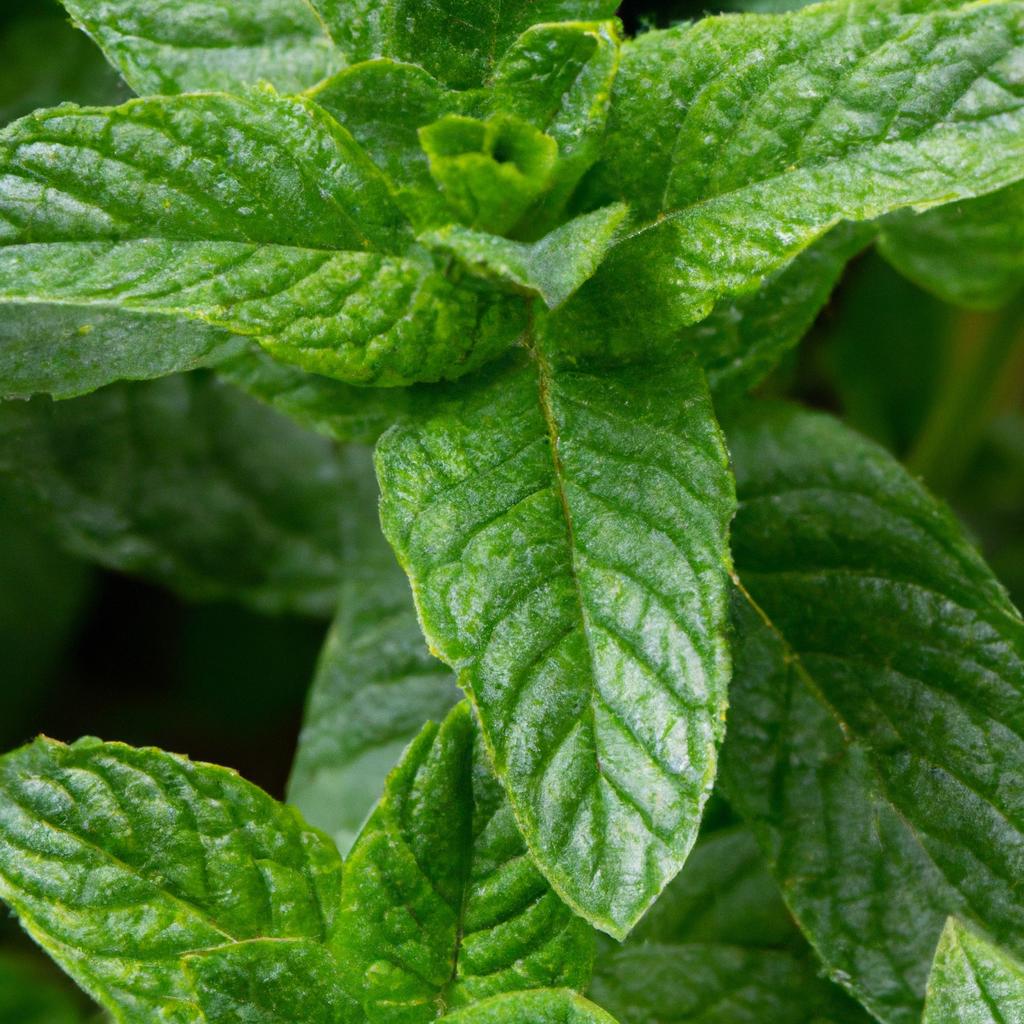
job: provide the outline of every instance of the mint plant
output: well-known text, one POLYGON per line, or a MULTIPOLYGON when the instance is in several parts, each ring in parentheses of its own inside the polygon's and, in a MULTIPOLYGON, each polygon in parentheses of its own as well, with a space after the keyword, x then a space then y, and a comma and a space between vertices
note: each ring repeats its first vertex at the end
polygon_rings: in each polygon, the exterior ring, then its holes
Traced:
POLYGON ((32 938, 116 1021, 126 1024, 613 1024, 1006 1022, 1024 1014, 1024 621, 952 513, 891 455, 832 416, 754 393, 810 330, 850 260, 872 245, 908 279, 955 305, 1008 310, 958 409, 985 403, 1018 338, 1024 270, 1024 6, 1016 0, 831 0, 794 11, 711 16, 626 36, 612 0, 245 0, 62 0, 137 97, 117 106, 55 106, 14 120, 0 135, 0 492, 75 555, 156 580, 195 599, 231 597, 265 611, 335 615, 311 692, 286 804, 226 769, 119 742, 37 740, 0 758, 0 895, 32 938))

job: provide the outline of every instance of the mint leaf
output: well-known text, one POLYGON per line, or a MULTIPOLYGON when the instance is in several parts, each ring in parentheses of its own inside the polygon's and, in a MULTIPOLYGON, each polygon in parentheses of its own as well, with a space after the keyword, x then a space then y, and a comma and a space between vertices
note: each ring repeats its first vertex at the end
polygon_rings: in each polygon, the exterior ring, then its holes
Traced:
POLYGON ((741 824, 717 825, 723 811, 720 805, 709 818, 683 870, 640 922, 625 945, 600 944, 590 996, 627 1024, 760 1024, 767 1022, 866 1024, 870 1018, 836 987, 821 979, 821 966, 796 929, 750 829, 741 824))
POLYGON ((257 399, 270 405, 305 427, 341 442, 374 442, 392 423, 409 417, 422 408, 429 408, 433 393, 427 385, 402 388, 367 388, 350 385, 329 377, 302 371, 296 367, 282 364, 257 348, 240 352, 216 364, 217 375, 257 399))
POLYGON ((556 224, 572 191, 600 155, 611 101, 611 93, 619 63, 619 40, 614 22, 577 23, 535 26, 520 37, 496 66, 488 95, 490 109, 515 114, 555 140, 559 149, 550 194, 544 198, 537 221, 527 233, 534 239, 556 224))
POLYGON ((450 90, 421 67, 387 59, 380 59, 357 64, 329 79, 311 92, 311 96, 343 124, 389 178, 395 201, 418 229, 446 222, 451 216, 430 174, 427 155, 420 144, 419 131, 449 114, 462 112, 471 103, 465 95, 450 90))
POLYGON ((629 939, 632 944, 646 943, 678 944, 702 943, 766 948, 792 944, 797 933, 776 885, 769 873, 754 835, 747 826, 740 824, 701 834, 683 869, 639 923, 629 939))
POLYGON ((208 0, 201 4, 169 3, 165 0, 61 0, 74 22, 96 41, 107 57, 138 95, 222 90, 266 80, 283 91, 297 91, 314 84, 337 68, 342 58, 312 11, 302 0, 252 0, 244 5, 227 0, 208 0))
POLYGON ((890 263, 911 280, 950 303, 976 309, 995 309, 1007 303, 1024 287, 1024 185, 1017 184, 982 197, 950 205, 920 214, 908 212, 894 215, 883 221, 878 248, 890 263))
POLYGON ((125 1022, 151 1021, 157 1011, 176 1024, 198 1024, 203 1020, 182 959, 202 951, 256 939, 306 939, 323 943, 333 926, 340 896, 341 861, 328 838, 308 828, 294 811, 280 805, 230 771, 154 750, 83 740, 70 746, 44 739, 0 759, 0 893, 30 933, 81 986, 125 1022))
POLYGON ((508 994, 497 996, 452 1014, 445 1018, 451 1024, 617 1024, 607 1013, 587 1000, 571 992, 554 989, 508 994))
POLYGON ((252 336, 279 358, 353 383, 391 384, 458 375, 503 350, 521 332, 525 316, 521 300, 454 286, 419 249, 403 254, 412 241, 409 225, 391 200, 386 180, 345 129, 312 102, 253 91, 243 97, 216 94, 136 101, 114 110, 59 109, 23 119, 0 134, 0 173, 9 182, 0 196, 0 301, 8 311, 0 349, 0 381, 6 394, 77 393, 122 376, 146 377, 190 367, 221 350, 226 332, 252 336), (116 352, 109 365, 101 358, 112 331, 116 352), (73 345, 74 338, 85 338, 85 367, 73 345), (129 345, 122 316, 131 328, 135 351, 129 345))
POLYGON ((551 310, 561 305, 594 273, 607 252, 628 212, 624 205, 618 204, 571 220, 534 243, 517 242, 457 225, 452 225, 422 236, 422 240, 430 246, 458 257, 469 270, 485 278, 492 277, 540 297, 551 310))
POLYGON ((827 302, 848 261, 870 242, 874 230, 868 225, 841 224, 805 250, 790 263, 768 277, 757 290, 737 298, 721 300, 704 320, 681 330, 673 343, 691 349, 705 368, 710 389, 718 402, 740 397, 763 380, 787 353, 804 337, 827 302))
POLYGON ((468 706, 462 703, 439 726, 425 726, 387 782, 383 798, 361 832, 346 863, 344 889, 334 947, 348 990, 358 995, 370 1021, 429 1021, 449 1011, 501 993, 550 985, 582 987, 590 977, 593 938, 589 928, 558 900, 530 859, 508 803, 490 770, 468 706))
POLYGON ((923 1024, 1003 1024, 1024 1017, 1024 966, 1007 956, 998 948, 972 932, 952 917, 947 923, 939 943, 928 984, 928 993, 923 1024))
POLYGON ((367 815, 382 792, 385 777, 426 720, 441 719, 459 696, 450 669, 429 654, 418 625, 408 583, 380 531, 377 509, 378 494, 369 452, 354 445, 345 455, 345 515, 342 521, 342 577, 339 611, 320 658, 307 709, 289 787, 288 798, 311 823, 333 835, 342 853, 346 855, 367 815))
POLYGON ((189 955, 185 959, 185 970, 193 985, 204 1024, 297 1024, 360 1024, 366 1020, 357 1004, 341 989, 336 978, 338 967, 325 946, 309 940, 268 938, 241 942, 189 955))
POLYGON ((338 515, 348 496, 331 446, 214 379, 196 374, 129 386, 115 385, 74 401, 58 403, 43 398, 27 403, 0 403, 0 469, 17 502, 70 551, 120 571, 140 573, 199 599, 239 598, 262 610, 330 614, 336 606, 340 570, 338 515))
POLYGON ((485 120, 461 115, 449 115, 419 130, 420 143, 427 155, 430 174, 446 200, 451 217, 471 227, 497 234, 511 233, 523 224, 528 213, 552 187, 558 148, 555 140, 525 120, 509 114, 499 113, 485 120))
POLYGON ((726 529, 733 510, 731 478, 700 370, 689 361, 670 368, 635 367, 600 376, 551 366, 543 354, 507 363, 452 395, 447 404, 418 423, 393 427, 377 445, 384 530, 411 577, 424 629, 433 648, 452 666, 478 709, 487 741, 533 855, 557 891, 592 923, 618 937, 625 934, 680 868, 692 844, 714 773, 728 668, 725 640, 726 529))
POLYGON ((1024 622, 949 514, 881 450, 826 417, 770 405, 747 413, 729 433, 741 500, 733 531, 736 568, 758 611, 738 600, 732 709, 723 770, 730 800, 751 821, 793 913, 831 970, 880 1020, 898 1023, 917 1020, 932 951, 947 915, 953 913, 984 926, 1011 951, 1019 949, 1024 906, 1014 881, 1021 843, 1019 793, 1010 780, 1019 775, 1021 684, 1024 674, 1024 622))
POLYGON ((871 1019, 835 987, 820 978, 813 959, 782 951, 749 949, 728 945, 694 943, 677 945, 648 944, 615 952, 601 959, 589 994, 624 1024, 765 1024, 806 1024, 810 1021, 832 1024, 866 1024, 871 1019))
MULTIPOLYGON (((610 91, 618 60, 618 42, 611 23, 572 23, 536 27, 525 34, 502 59, 487 90, 453 91, 421 67, 388 59, 372 60, 347 69, 321 84, 311 95, 345 125, 391 180, 396 201, 420 231, 443 226, 453 218, 432 175, 419 133, 423 130, 436 158, 441 155, 429 141, 444 127, 430 128, 450 114, 476 118, 515 117, 546 136, 541 145, 550 152, 557 145, 557 158, 523 202, 537 202, 525 231, 532 240, 557 226, 570 191, 598 157, 610 100, 610 91)), ((486 179, 478 188, 485 201, 502 208, 507 184, 489 199, 495 181, 515 180, 515 167, 500 168, 482 159, 477 143, 476 154, 451 165, 451 187, 458 192, 465 188, 464 175, 485 172, 486 179)), ((456 200, 456 208, 469 224, 479 211, 456 200)), ((447 181, 443 167, 434 167, 442 182, 447 181)), ((513 224, 520 215, 510 216, 500 209, 502 216, 513 224)), ((512 150, 502 156, 506 164, 511 163, 512 150)))
POLYGON ((449 4, 424 4, 415 0, 386 0, 372 3, 368 0, 311 0, 340 47, 348 54, 351 63, 376 57, 389 57, 419 65, 449 86, 464 89, 482 85, 488 79, 495 63, 521 33, 537 23, 597 19, 611 16, 619 4, 614 0, 462 0, 449 4))
POLYGON ((1020 179, 1024 165, 1024 107, 1018 71, 1024 44, 1024 18, 1016 2, 951 7, 939 1, 909 5, 879 0, 857 4, 819 4, 791 14, 756 18, 711 18, 662 32, 649 32, 625 48, 616 86, 604 157, 588 187, 596 205, 618 200, 629 202, 638 226, 566 308, 560 339, 568 350, 583 343, 597 349, 638 336, 646 345, 706 316, 720 298, 749 291, 841 220, 869 220, 903 207, 928 205, 983 194, 1020 179))

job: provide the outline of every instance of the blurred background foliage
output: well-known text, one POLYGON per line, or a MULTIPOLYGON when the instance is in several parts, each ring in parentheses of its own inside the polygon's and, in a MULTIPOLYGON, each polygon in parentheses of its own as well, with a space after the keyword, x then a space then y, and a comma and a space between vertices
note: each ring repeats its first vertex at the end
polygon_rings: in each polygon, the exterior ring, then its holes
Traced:
MULTIPOLYGON (((328 623, 326 611, 314 602, 303 614, 267 614, 228 600, 187 601, 162 585, 94 566, 61 549, 41 526, 16 472, 0 466, 0 748, 9 749, 42 732, 66 741, 88 733, 141 745, 151 744, 230 766, 281 798, 295 747, 305 695, 328 623)), ((807 339, 760 390, 836 412, 898 455, 957 511, 1016 600, 1024 603, 1024 299, 1019 295, 999 312, 975 312, 946 305, 897 274, 871 250, 853 261, 807 339)), ((117 103, 130 95, 87 38, 72 28, 54 0, 5 0, 0 9, 0 124, 56 102, 117 103)), ((0 1024, 62 1024, 89 1019, 90 1009, 8 920, 0 920, 0 1024)), ((706 6, 686 0, 641 0, 623 5, 621 15, 631 33, 707 14, 706 6)), ((768 12, 799 6, 799 0, 727 0, 720 10, 768 12)))

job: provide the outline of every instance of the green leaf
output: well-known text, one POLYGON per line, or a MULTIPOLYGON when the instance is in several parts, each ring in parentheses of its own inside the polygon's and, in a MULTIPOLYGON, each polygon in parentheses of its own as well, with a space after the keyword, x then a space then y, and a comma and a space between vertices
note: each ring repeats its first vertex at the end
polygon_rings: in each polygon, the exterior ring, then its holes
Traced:
POLYGON ((1024 287, 1024 184, 1017 184, 979 198, 953 204, 920 214, 909 212, 896 214, 883 221, 879 241, 880 251, 901 273, 947 302, 974 309, 996 309, 1010 301, 1024 287))
POLYGON ((306 827, 300 817, 230 771, 157 751, 85 739, 71 746, 44 739, 0 759, 0 893, 30 933, 80 985, 127 1024, 149 1024, 156 1013, 172 1024, 199 1024, 202 1020, 182 958, 200 951, 255 939, 306 939, 324 943, 334 923, 341 889, 341 861, 330 839, 306 827))
POLYGON ((709 18, 671 30, 644 34, 625 49, 616 84, 605 155, 588 187, 595 206, 619 199, 629 203, 639 227, 612 252, 597 275, 565 307, 560 338, 565 348, 627 346, 631 336, 647 346, 706 316, 720 299, 752 290, 842 220, 869 220, 903 207, 929 205, 983 194, 1020 179, 1024 165, 1024 94, 1018 74, 1024 48, 1024 16, 1018 2, 950 6, 944 1, 863 0, 854 4, 838 0, 786 15, 709 18))
POLYGON ((452 1014, 444 1018, 451 1024, 616 1024, 612 1017, 599 1007, 571 991, 556 990, 538 990, 497 996, 452 1014))
POLYGON ((1020 950, 1024 905, 1018 885, 1024 837, 1019 779, 1024 761, 1021 714, 1024 673, 1024 623, 949 513, 885 453, 828 418, 782 406, 750 410, 729 433, 741 502, 732 535, 737 570, 757 609, 738 598, 730 723, 722 770, 730 800, 752 823, 792 911, 835 977, 881 1020, 898 1024, 918 1020, 931 953, 947 915, 955 913, 984 927, 1011 950, 1020 950))
POLYGON ((397 426, 382 437, 377 452, 384 529, 411 577, 423 626, 433 649, 452 666, 479 711, 487 742, 532 853, 556 890, 585 918, 614 936, 624 936, 681 866, 692 844, 714 773, 729 668, 725 640, 726 531, 733 510, 732 481, 701 373, 694 364, 623 369, 600 377, 553 366, 537 354, 506 364, 453 393, 447 404, 417 424, 397 426))
POLYGON ((421 408, 428 408, 433 392, 427 385, 398 388, 367 388, 350 385, 329 377, 302 371, 296 367, 282 364, 257 348, 240 352, 216 366, 217 375, 259 400, 272 406, 302 425, 337 441, 372 443, 393 423, 407 418, 421 408))
POLYGON ((366 1019, 357 1005, 341 988, 337 981, 338 966, 325 946, 310 940, 255 939, 196 953, 185 958, 185 970, 192 982, 204 1024, 359 1024, 366 1019))
POLYGON ((744 948, 728 945, 694 943, 675 945, 647 944, 618 951, 601 959, 589 994, 624 1024, 807 1024, 866 1024, 870 1019, 836 987, 820 978, 812 958, 787 952, 744 948))
POLYGON ((31 960, 16 955, 0 953, 0 1019, 11 1024, 82 1024, 85 1015, 78 1001, 65 989, 59 986, 31 960))
POLYGON ((616 22, 573 23, 535 26, 521 36, 497 65, 485 99, 490 109, 515 114, 555 140, 559 149, 550 194, 544 198, 539 214, 542 231, 530 230, 531 239, 554 226, 573 188, 599 157, 610 107, 612 87, 619 64, 619 41, 616 22))
POLYGON ((462 113, 467 103, 465 96, 448 89, 421 67, 385 59, 356 64, 324 82, 309 94, 346 127, 390 180, 395 200, 418 229, 446 222, 451 215, 430 173, 427 155, 420 144, 419 130, 450 114, 462 113))
POLYGON ((445 198, 452 215, 465 224, 496 235, 511 232, 523 221, 527 213, 552 185, 557 156, 557 142, 529 123, 513 115, 499 113, 485 120, 459 115, 448 115, 418 131, 421 144, 427 155, 430 174, 445 198))
MULTIPOLYGON (((532 240, 556 226, 570 191, 598 157, 610 100, 610 91, 618 60, 618 42, 612 23, 574 23, 536 27, 523 35, 498 65, 489 90, 454 92, 422 68, 385 58, 357 64, 326 81, 310 94, 345 125, 392 181, 395 199, 420 231, 448 223, 452 216, 436 185, 418 133, 450 115, 515 118, 549 137, 540 144, 550 152, 552 139, 559 149, 549 178, 543 179, 522 201, 536 204, 523 229, 532 240)), ((477 155, 451 165, 451 187, 459 194, 465 193, 465 168, 484 178, 481 188, 486 196, 496 181, 517 180, 514 167, 496 168, 491 160, 482 160, 477 138, 477 155)), ((462 217, 471 222, 478 211, 462 202, 462 217)), ((500 190, 495 198, 499 209, 508 197, 500 190)), ((443 130, 443 125, 427 132, 426 139, 443 130)), ((498 210, 512 224, 518 218, 498 210)), ((442 180, 446 180, 444 167, 437 168, 442 180)))
POLYGON ((485 278, 494 278, 541 297, 549 308, 554 309, 566 301, 599 267, 628 211, 622 203, 571 220, 534 243, 517 242, 457 225, 452 225, 421 236, 421 240, 432 247, 455 255, 472 271, 485 278))
POLYGON ((294 92, 310 86, 337 69, 343 59, 304 0, 250 0, 244 4, 226 0, 187 0, 183 3, 164 0, 61 0, 76 25, 91 36, 137 94, 168 94, 232 89, 266 80, 282 91, 294 92))
POLYGON ((340 47, 348 54, 351 63, 376 57, 389 57, 419 65, 450 87, 463 89, 481 85, 490 78, 495 64, 519 35, 537 23, 610 18, 618 5, 617 0, 463 0, 442 4, 425 4, 420 0, 311 0, 340 47))
POLYGON ((284 99, 265 91, 236 96, 214 94, 134 101, 114 110, 60 108, 18 121, 0 135, 0 301, 6 309, 0 343, 0 387, 14 396, 42 390, 66 396, 121 377, 156 376, 229 354, 225 332, 252 336, 280 359, 353 383, 388 385, 461 374, 503 350, 523 330, 523 300, 452 285, 420 249, 407 252, 413 238, 378 169, 339 123, 307 99, 284 99))
POLYGON ((377 508, 378 495, 369 452, 354 445, 345 455, 346 505, 342 523, 342 583, 338 614, 323 651, 310 695, 288 791, 288 801, 298 807, 309 822, 333 835, 343 855, 347 853, 370 810, 381 794, 385 777, 426 720, 441 720, 459 696, 450 669, 429 654, 418 625, 408 584, 380 530, 377 508))
POLYGON ((705 368, 711 390, 717 402, 740 397, 761 382, 805 335, 827 302, 848 261, 869 243, 874 233, 871 226, 842 224, 807 249, 786 266, 769 276, 758 290, 737 298, 719 301, 706 319, 681 330, 675 343, 691 349, 705 368))
POLYGON ((491 772, 468 705, 460 704, 440 726, 426 726, 388 780, 384 796, 362 831, 346 863, 344 892, 334 946, 347 988, 359 997, 371 1022, 429 1022, 444 1013, 501 993, 550 985, 581 988, 589 980, 594 943, 590 929, 557 898, 529 858, 509 805, 491 772))
POLYGON ((940 940, 930 976, 923 1024, 1004 1024, 1024 1018, 1024 966, 1007 956, 998 948, 966 928, 952 917, 947 923, 940 940))
POLYGON ((115 569, 141 574, 174 587, 192 598, 239 598, 263 610, 330 614, 335 609, 340 570, 338 516, 346 496, 338 464, 329 443, 309 434, 245 396, 207 376, 191 375, 134 385, 117 385, 71 402, 0 403, 0 472, 7 475, 20 503, 70 551, 115 569))
POLYGON ((700 835, 682 871, 668 886, 631 935, 631 943, 647 942, 667 944, 692 943, 765 948, 792 944, 797 932, 774 881, 768 872, 760 849, 751 830, 741 823, 700 835))

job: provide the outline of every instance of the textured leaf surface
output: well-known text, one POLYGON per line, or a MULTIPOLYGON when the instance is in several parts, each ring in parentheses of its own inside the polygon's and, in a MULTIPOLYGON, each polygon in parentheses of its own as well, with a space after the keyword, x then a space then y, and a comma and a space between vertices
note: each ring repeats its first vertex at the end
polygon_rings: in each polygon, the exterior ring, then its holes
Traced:
POLYGON ((972 932, 955 919, 950 919, 943 932, 929 979, 924 1024, 1008 1024, 1024 1018, 1024 966, 1007 956, 999 949, 972 932))
POLYGON ((866 1024, 871 1019, 837 988, 818 976, 818 968, 811 958, 781 951, 746 949, 736 946, 698 943, 678 945, 649 944, 621 950, 600 960, 589 995, 625 1024, 767 1024, 866 1024))
POLYGON ((515 114, 554 139, 559 149, 551 189, 534 215, 536 219, 527 229, 528 237, 535 238, 552 227, 575 186, 600 155, 611 102, 612 87, 619 64, 619 41, 615 22, 579 22, 554 25, 538 25, 519 38, 496 67, 486 99, 490 109, 515 114))
POLYGON ((456 0, 452 3, 424 3, 420 0, 385 0, 381 4, 370 0, 312 0, 340 47, 349 55, 351 63, 376 57, 390 57, 420 65, 451 87, 464 89, 482 85, 498 60, 522 32, 542 22, 600 19, 611 16, 618 5, 616 0, 456 0))
POLYGON ((717 402, 740 397, 763 380, 808 331, 827 302, 848 261, 867 245, 873 234, 871 226, 843 224, 835 228, 782 269, 773 274, 755 291, 735 299, 721 300, 703 321, 683 329, 671 344, 690 348, 705 368, 710 388, 717 402))
POLYGON ((631 944, 646 942, 658 944, 703 944, 765 948, 792 944, 798 934, 774 881, 769 874, 761 851, 751 830, 741 823, 700 835, 683 869, 639 923, 630 938, 631 944))
POLYGON ((325 940, 334 921, 340 895, 341 861, 328 838, 309 829, 294 811, 278 804, 230 771, 156 751, 84 739, 71 747, 44 739, 0 759, 0 893, 32 935, 88 992, 132 1024, 152 1021, 155 1010, 173 1024, 202 1021, 181 958, 188 953, 257 938, 325 940))
POLYGON ((446 1012, 504 992, 554 985, 581 988, 590 977, 593 932, 559 900, 530 859, 502 789, 491 773, 467 703, 456 707, 441 726, 425 726, 388 781, 384 797, 362 831, 346 863, 342 907, 334 946, 349 990, 360 997, 370 1021, 393 1022, 430 1021, 446 1012))
POLYGON ((446 115, 463 112, 472 98, 450 90, 425 70, 415 65, 387 59, 379 59, 356 64, 326 81, 311 93, 316 102, 338 119, 353 135, 374 161, 389 177, 396 202, 420 231, 449 219, 447 208, 430 174, 427 157, 420 143, 419 131, 446 115))
POLYGON ((342 991, 337 979, 338 967, 325 945, 309 940, 258 939, 212 949, 186 958, 186 970, 192 982, 204 1024, 334 1024, 358 1024, 365 1019, 356 1003, 342 991))
POLYGON ((0 300, 5 310, 0 359, 0 384, 7 395, 44 390, 66 395, 124 376, 154 376, 197 364, 223 345, 225 331, 251 335, 283 360, 356 383, 394 384, 461 374, 513 341, 523 327, 522 300, 452 286, 421 250, 403 256, 412 240, 410 227, 390 197, 387 181, 346 130, 311 101, 255 92, 240 96, 215 94, 135 101, 115 109, 57 109, 17 121, 0 136, 0 300))
POLYGON ((336 69, 343 59, 308 5, 301 0, 128 0, 60 0, 77 25, 89 33, 136 93, 143 95, 233 89, 266 80, 282 91, 295 92, 314 84, 336 69))
POLYGON ((507 994, 491 998, 476 1005, 449 1015, 450 1024, 615 1024, 614 1020, 601 1008, 574 993, 563 990, 537 990, 529 992, 507 994))
POLYGON ((976 199, 956 203, 920 214, 908 212, 894 215, 883 222, 879 243, 880 250, 897 269, 916 283, 951 303, 976 309, 993 309, 1005 304, 1024 286, 1024 185, 1018 184, 976 199))
POLYGON ((423 242, 458 257, 470 270, 486 278, 493 278, 537 295, 552 309, 561 305, 594 273, 607 252, 628 212, 622 203, 571 220, 534 243, 517 242, 456 225, 423 235, 423 242))
POLYGON ((137 385, 115 385, 71 402, 0 403, 0 470, 25 508, 71 551, 115 569, 146 575, 195 598, 239 598, 268 611, 288 610, 330 614, 336 606, 340 570, 338 516, 346 497, 342 476, 329 443, 302 430, 243 395, 204 375, 187 375, 137 385))
POLYGON ((372 443, 393 423, 407 418, 422 407, 429 407, 433 392, 429 386, 415 386, 404 388, 371 388, 359 387, 281 363, 258 349, 249 349, 217 363, 216 374, 253 397, 274 407, 303 426, 341 442, 372 443))
POLYGON ((311 823, 333 835, 343 855, 347 853, 367 815, 383 791, 383 780, 427 720, 440 720, 459 697, 450 669, 428 653, 417 620, 408 582, 381 533, 377 509, 378 491, 368 450, 352 445, 345 455, 346 502, 342 523, 342 580, 338 615, 322 652, 309 700, 287 797, 311 823))
POLYGON ((907 3, 897 0, 842 0, 779 16, 712 18, 663 32, 648 32, 626 48, 617 79, 605 156, 590 190, 598 203, 625 199, 641 226, 612 253, 600 271, 566 308, 564 346, 578 346, 581 319, 591 346, 602 349, 618 338, 626 345, 630 335, 650 341, 704 317, 721 297, 751 290, 841 220, 868 220, 893 210, 975 196, 1017 181, 1024 166, 1024 84, 1019 73, 1024 43, 1024 11, 1018 3, 971 4, 954 8, 943 2, 907 3))
POLYGON ((1024 855, 1020 795, 1024 625, 1003 591, 947 512, 881 450, 826 417, 774 405, 751 413, 729 433, 741 500, 732 545, 739 575, 766 618, 737 601, 735 660, 725 774, 730 800, 751 820, 793 912, 833 973, 884 1022, 918 1020, 930 958, 946 916, 953 913, 981 923, 1012 951, 1019 948, 1024 909, 1018 884, 1024 855))
POLYGON ((556 889, 594 924, 621 937, 684 863, 714 774, 728 666, 723 630, 726 529, 734 506, 727 462, 700 371, 688 361, 670 369, 630 368, 600 377, 554 368, 542 357, 508 363, 457 395, 421 424, 396 427, 380 440, 377 459, 385 531, 411 576, 424 628, 433 648, 454 668, 480 712, 485 735, 532 852, 556 889))
POLYGON ((14 318, 1 335, 15 335, 5 348, 3 368, 17 391, 29 391, 52 358, 55 374, 68 373, 50 391, 85 387, 96 370, 118 376, 151 377, 235 354, 223 332, 254 337, 274 356, 312 371, 355 383, 390 385, 462 373, 505 349, 522 330, 526 317, 520 301, 453 286, 429 262, 362 252, 331 253, 323 250, 247 243, 142 240, 126 242, 31 244, 0 249, 0 305, 14 306, 14 318), (43 326, 65 328, 40 353, 37 342, 43 326), (114 321, 115 355, 108 360, 108 318, 114 321), (77 331, 64 326, 69 315, 79 318, 77 331), (181 339, 167 341, 167 327, 181 339), (85 362, 90 376, 81 376, 80 362, 85 362))

